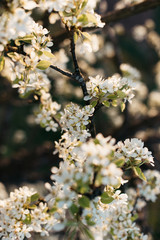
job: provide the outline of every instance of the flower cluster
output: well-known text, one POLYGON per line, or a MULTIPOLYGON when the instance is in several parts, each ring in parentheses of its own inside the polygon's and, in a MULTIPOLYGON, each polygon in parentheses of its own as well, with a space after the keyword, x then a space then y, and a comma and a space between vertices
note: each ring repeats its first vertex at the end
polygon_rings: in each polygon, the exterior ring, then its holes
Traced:
POLYGON ((56 151, 55 149, 54 154, 59 153, 59 157, 63 159, 64 161, 68 160, 72 160, 71 161, 76 159, 76 161, 77 161, 81 160, 79 161, 81 162, 82 157, 79 159, 75 150, 76 147, 80 144, 82 143, 76 139, 76 138, 72 140, 70 135, 68 131, 66 132, 62 135, 60 140, 58 141, 60 142, 56 142, 55 140, 55 145, 56 151))
POLYGON ((99 75, 94 78, 93 77, 89 77, 89 81, 87 83, 87 89, 89 94, 90 95, 85 97, 85 101, 86 100, 93 98, 96 98, 98 102, 103 102, 101 103, 108 107, 110 106, 110 102, 113 106, 117 106, 117 100, 120 99, 122 103, 126 102, 127 101, 131 102, 131 100, 134 96, 133 91, 135 89, 135 85, 132 81, 132 80, 127 78, 121 77, 117 74, 118 75, 113 75, 112 77, 105 79, 104 79, 101 77, 99 75))
POLYGON ((10 198, 0 201, 0 235, 1 239, 18 239, 18 240, 31 237, 31 232, 35 231, 39 233, 43 236, 48 234, 48 230, 52 230, 51 229, 50 221, 55 222, 55 221, 47 212, 47 205, 41 202, 38 202, 38 194, 34 190, 27 187, 23 187, 15 190, 15 191, 10 193, 10 198))
POLYGON ((120 65, 120 69, 122 72, 124 77, 130 78, 132 80, 140 80, 141 76, 140 72, 134 67, 128 64, 124 63, 120 65))
POLYGON ((154 161, 150 151, 148 151, 148 148, 144 147, 144 143, 140 140, 136 138, 132 138, 134 139, 126 139, 124 142, 124 143, 121 141, 117 143, 118 147, 115 156, 119 158, 125 158, 125 162, 126 166, 139 166, 145 163, 148 163, 154 166, 154 161))
POLYGON ((142 182, 142 183, 138 185, 139 192, 142 197, 147 201, 150 201, 155 202, 157 198, 157 194, 158 196, 160 193, 160 173, 156 170, 148 170, 144 172, 144 174, 147 180, 147 182, 142 182))
POLYGON ((0 23, 1 21, 0 28, 0 52, 2 52, 3 51, 5 46, 8 44, 9 40, 14 40, 18 38, 19 37, 24 37, 24 36, 33 32, 33 27, 32 27, 35 22, 34 21, 30 16, 28 12, 27 14, 24 9, 20 8, 16 8, 18 9, 15 9, 11 12, 7 12, 5 11, 0 18, 0 23))
POLYGON ((51 197, 54 199, 54 204, 58 203, 58 207, 66 206, 69 207, 74 203, 75 203, 81 206, 81 202, 80 198, 84 197, 87 202, 91 199, 102 193, 104 187, 103 187, 101 191, 101 186, 108 186, 118 187, 125 182, 122 178, 123 171, 117 166, 113 154, 114 149, 115 151, 115 140, 109 137, 105 138, 99 133, 95 139, 90 139, 88 142, 79 144, 75 148, 70 151, 70 161, 65 161, 60 163, 59 169, 55 168, 56 167, 52 168, 53 176, 52 174, 51 178, 56 184, 52 188, 52 192, 57 192, 56 196, 51 197), (62 190, 60 191, 56 191, 57 188, 62 190))
POLYGON ((50 60, 53 56, 50 52, 49 46, 52 46, 53 43, 51 42, 49 37, 45 36, 48 32, 47 30, 36 24, 35 23, 34 34, 17 39, 17 44, 19 45, 21 41, 25 43, 25 42, 29 42, 30 43, 29 47, 28 45, 23 47, 23 54, 21 54, 14 52, 10 52, 6 55, 11 58, 12 62, 11 63, 11 68, 12 72, 11 79, 13 83, 13 88, 18 88, 21 95, 24 96, 29 93, 35 91, 39 91, 40 89, 44 89, 45 91, 49 91, 50 85, 50 83, 46 74, 41 72, 39 69, 45 69, 45 64, 47 63, 48 64, 47 68, 51 63, 51 62, 46 60, 50 60))
POLYGON ((54 10, 59 12, 63 22, 69 27, 73 26, 77 28, 80 27, 92 26, 103 27, 104 23, 101 22, 101 18, 100 15, 99 15, 94 12, 94 8, 96 7, 96 3, 100 0, 74 0, 76 1, 70 0, 66 0, 62 1, 56 0, 54 1, 50 0, 46 0, 44 1, 40 1, 39 6, 44 8, 44 7, 50 11, 54 10))
POLYGON ((147 236, 140 233, 140 230, 137 225, 133 222, 132 218, 131 209, 128 208, 127 194, 123 194, 118 190, 114 192, 112 188, 110 186, 109 188, 112 193, 112 195, 113 201, 107 204, 103 202, 103 200, 98 197, 97 197, 92 201, 90 209, 85 209, 83 212, 83 220, 82 220, 86 225, 89 218, 90 223, 95 223, 95 224, 91 229, 94 235, 94 239, 97 240, 102 239, 119 240, 124 239, 124 240, 129 238, 133 240, 148 240, 147 236))
POLYGON ((90 119, 89 118, 93 115, 94 109, 91 105, 88 105, 82 108, 81 108, 77 105, 73 103, 70 104, 65 107, 64 112, 61 117, 60 122, 64 131, 68 131, 71 136, 72 141, 75 137, 76 138, 83 142, 89 137, 91 136, 86 126, 90 123, 90 119))
POLYGON ((52 130, 53 132, 57 131, 58 125, 58 123, 56 123, 54 118, 57 113, 57 111, 59 111, 61 107, 57 102, 53 101, 52 100, 50 93, 46 93, 45 91, 41 90, 41 104, 37 113, 36 111, 36 117, 35 121, 43 127, 48 131, 52 130))
MULTIPOLYGON (((57 102, 53 101, 50 93, 51 85, 47 73, 51 75, 53 70, 41 71, 46 69, 52 64, 58 63, 61 67, 65 67, 68 60, 63 50, 56 53, 57 59, 53 60, 54 56, 51 52, 50 48, 53 44, 48 34, 48 30, 37 24, 31 17, 31 10, 37 7, 56 12, 61 19, 70 34, 72 58, 74 62, 75 73, 66 72, 55 66, 51 68, 67 76, 77 79, 76 75, 79 70, 75 54, 75 44, 79 35, 83 41, 84 50, 81 45, 79 51, 84 52, 86 47, 91 53, 100 50, 100 43, 95 34, 91 36, 86 32, 81 31, 86 27, 103 27, 100 16, 94 12, 98 0, 23 0, 12 0, 3 3, 5 11, 0 10, 0 71, 4 66, 5 57, 10 64, 11 78, 13 88, 17 88, 22 97, 26 97, 33 92, 36 99, 40 98, 40 106, 36 113, 36 122, 49 131, 56 132, 59 125, 63 132, 61 139, 55 143, 56 151, 63 160, 60 164, 59 168, 53 167, 51 177, 53 185, 46 183, 46 188, 51 192, 42 202, 35 190, 24 187, 11 193, 8 199, 0 201, 0 238, 5 240, 30 238, 32 232, 38 232, 43 236, 48 235, 50 231, 57 231, 66 230, 68 239, 76 239, 78 234, 90 239, 101 240, 105 239, 116 240, 148 240, 147 236, 140 233, 140 230, 135 223, 133 214, 141 210, 148 200, 155 201, 160 191, 160 175, 158 171, 147 170, 144 175, 140 168, 142 164, 147 163, 154 165, 153 157, 141 140, 133 139, 115 144, 115 139, 98 134, 95 139, 91 138, 93 115, 99 106, 117 106, 119 101, 123 112, 126 101, 130 102, 134 96, 133 91, 136 87, 132 80, 140 80, 140 74, 136 69, 127 64, 120 64, 122 75, 116 74, 106 79, 99 76, 89 78, 87 82, 83 82, 83 87, 86 83, 88 95, 83 98, 91 104, 83 107, 73 103, 67 105, 62 113, 57 114, 61 107, 57 102), (137 176, 146 181, 139 184, 137 190, 129 189, 127 193, 123 193, 118 189, 128 181, 123 178, 123 170, 132 168, 137 176)), ((160 38, 153 33, 147 37, 154 47, 159 50, 159 46, 155 44, 155 40, 160 38)), ((134 1, 128 0, 123 1, 126 5, 134 1)), ((109 56, 113 56, 117 53, 112 50, 109 56)))

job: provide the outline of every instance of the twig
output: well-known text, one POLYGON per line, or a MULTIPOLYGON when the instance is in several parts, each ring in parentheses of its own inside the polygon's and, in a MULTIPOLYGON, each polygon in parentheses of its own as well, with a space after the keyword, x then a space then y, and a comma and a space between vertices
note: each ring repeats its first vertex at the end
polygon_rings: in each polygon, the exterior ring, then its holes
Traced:
POLYGON ((62 126, 58 120, 53 116, 52 115, 52 119, 58 124, 61 129, 62 129, 62 126))
MULTIPOLYGON (((107 24, 119 21, 120 20, 122 20, 131 16, 133 16, 139 13, 145 12, 145 11, 153 9, 159 6, 160 6, 160 0, 146 0, 140 3, 136 3, 118 10, 114 10, 107 13, 106 15, 102 16, 101 20, 107 24)), ((65 29, 62 29, 60 33, 58 31, 57 37, 55 34, 54 37, 54 42, 56 42, 58 44, 67 37, 67 33, 66 33, 65 29)), ((95 30, 100 28, 94 27, 86 27, 88 28, 83 28, 82 31, 90 31, 95 30)))
POLYGON ((83 92, 84 97, 88 95, 88 94, 85 81, 80 71, 80 70, 77 59, 75 51, 75 46, 74 33, 74 29, 71 29, 71 31, 68 30, 69 36, 70 34, 71 47, 72 61, 73 59, 74 68, 75 72, 74 72, 73 76, 75 76, 75 79, 79 82, 83 92))
POLYGON ((51 68, 64 75, 70 78, 73 78, 73 75, 69 72, 65 71, 61 69, 56 66, 52 65, 50 65, 50 69, 51 68))
MULTIPOLYGON (((72 76, 78 81, 81 87, 83 92, 83 96, 85 97, 85 96, 89 95, 87 90, 86 83, 81 73, 78 63, 75 50, 75 45, 74 34, 75 30, 73 27, 70 31, 66 25, 66 28, 70 38, 70 43, 71 51, 70 49, 71 53, 74 67, 74 72, 72 76)), ((90 131, 92 138, 95 138, 96 134, 95 127, 93 120, 93 117, 90 118, 90 123, 88 127, 90 131)), ((86 105, 90 104, 90 101, 86 101, 86 105)))
POLYGON ((137 14, 157 7, 160 6, 160 1, 158 0, 146 0, 140 3, 131 4, 131 5, 124 8, 123 9, 115 10, 112 11, 107 13, 106 15, 102 17, 102 22, 105 22, 107 24, 109 23, 118 21, 126 18, 137 14))

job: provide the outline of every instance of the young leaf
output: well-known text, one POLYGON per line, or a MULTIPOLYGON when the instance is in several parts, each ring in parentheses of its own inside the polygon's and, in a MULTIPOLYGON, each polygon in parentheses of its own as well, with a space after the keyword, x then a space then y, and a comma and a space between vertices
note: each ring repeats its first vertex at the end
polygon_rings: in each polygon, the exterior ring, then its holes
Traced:
POLYGON ((97 20, 95 16, 94 15, 90 13, 86 13, 86 16, 88 20, 88 22, 93 22, 91 23, 97 24, 97 20))
POLYGON ((29 214, 27 215, 26 216, 26 217, 23 221, 24 224, 31 224, 31 215, 29 214))
POLYGON ((5 60, 4 56, 1 56, 0 59, 0 73, 3 69, 5 64, 5 60))
POLYGON ((113 105, 111 106, 117 107, 117 100, 113 100, 111 104, 113 105))
POLYGON ((91 103, 92 107, 95 107, 96 106, 98 101, 96 100, 92 102, 91 103))
POLYGON ((94 238, 90 230, 86 227, 84 228, 83 229, 84 234, 89 238, 89 239, 94 240, 94 238))
POLYGON ((55 58, 55 56, 50 52, 44 50, 43 53, 45 55, 50 58, 55 58))
POLYGON ((73 205, 70 207, 70 210, 73 215, 77 214, 79 210, 78 206, 74 205, 76 204, 71 204, 73 205))
POLYGON ((57 207, 54 207, 50 209, 49 212, 52 214, 57 211, 57 207))
POLYGON ((88 197, 84 196, 78 199, 78 201, 79 205, 84 208, 88 208, 90 205, 90 201, 88 197))
POLYGON ((50 61, 42 60, 37 64, 37 66, 36 67, 41 70, 46 70, 51 64, 51 62, 50 61))
POLYGON ((103 105, 107 107, 110 107, 110 102, 106 100, 102 102, 103 105))
POLYGON ((81 7, 81 10, 84 9, 85 5, 86 6, 88 2, 88 0, 84 0, 81 7))
POLYGON ((88 19, 86 15, 87 14, 82 14, 78 17, 78 21, 83 23, 84 25, 88 23, 88 19))
POLYGON ((118 159, 113 163, 115 163, 117 167, 122 167, 125 163, 125 159, 124 158, 120 158, 118 159))
POLYGON ((30 198, 32 203, 33 202, 34 202, 38 200, 39 199, 39 195, 40 194, 37 193, 33 194, 30 198))
POLYGON ((111 203, 114 199, 114 198, 108 195, 107 192, 103 192, 101 196, 101 202, 105 204, 107 204, 111 203))
POLYGON ((123 91, 119 90, 118 89, 117 94, 118 96, 123 99, 126 95, 123 91))
POLYGON ((91 35, 89 33, 85 32, 81 32, 83 36, 87 39, 91 41, 91 35))
POLYGON ((123 112, 125 109, 125 103, 123 102, 121 102, 121 111, 123 112))
POLYGON ((76 43, 78 39, 78 35, 77 32, 74 32, 74 42, 76 43))
POLYGON ((136 175, 137 176, 141 179, 145 181, 146 181, 146 178, 142 171, 139 167, 133 167, 134 172, 136 175))
POLYGON ((117 96, 113 94, 111 94, 107 96, 107 98, 112 100, 117 99, 117 96))

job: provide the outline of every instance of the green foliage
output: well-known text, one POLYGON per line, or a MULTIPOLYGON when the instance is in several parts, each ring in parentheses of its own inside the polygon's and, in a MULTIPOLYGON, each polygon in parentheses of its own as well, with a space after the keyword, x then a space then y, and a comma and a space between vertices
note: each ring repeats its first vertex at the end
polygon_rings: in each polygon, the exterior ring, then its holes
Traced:
POLYGON ((101 202, 105 204, 107 204, 111 203, 114 199, 114 198, 110 196, 107 192, 103 192, 101 196, 101 202))
POLYGON ((90 205, 90 201, 88 197, 84 196, 83 196, 79 198, 78 201, 79 205, 83 208, 88 208, 90 205))
POLYGON ((3 69, 5 64, 5 60, 4 56, 0 56, 0 73, 3 69))
POLYGON ((51 64, 51 62, 46 60, 41 60, 37 65, 36 67, 41 70, 46 70, 51 64))
POLYGON ((146 178, 142 171, 139 167, 133 167, 134 172, 136 175, 137 176, 141 179, 145 181, 146 181, 146 178))

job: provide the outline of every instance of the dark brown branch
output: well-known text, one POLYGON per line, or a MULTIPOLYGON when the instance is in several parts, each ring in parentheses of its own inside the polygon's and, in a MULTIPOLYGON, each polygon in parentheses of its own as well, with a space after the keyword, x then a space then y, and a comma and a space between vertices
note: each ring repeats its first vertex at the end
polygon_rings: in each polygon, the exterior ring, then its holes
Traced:
MULTIPOLYGON (((76 81, 78 81, 81 87, 83 92, 83 96, 85 97, 85 96, 89 95, 87 90, 86 83, 83 76, 82 76, 78 63, 75 50, 75 45, 74 34, 75 30, 74 28, 70 30, 69 30, 67 26, 66 25, 66 29, 69 35, 70 39, 70 45, 71 49, 70 49, 72 57, 74 68, 74 73, 72 75, 76 81)), ((95 138, 96 134, 95 127, 93 120, 93 117, 90 118, 90 123, 88 127, 90 131, 92 138, 95 138)), ((86 104, 90 104, 90 101, 86 101, 86 104)))
POLYGON ((52 118, 58 125, 62 130, 62 127, 59 121, 53 116, 52 115, 52 118))
POLYGON ((115 10, 107 13, 106 15, 102 17, 102 21, 106 23, 107 24, 109 23, 118 21, 126 18, 137 14, 157 7, 160 6, 160 0, 146 0, 140 3, 133 4, 129 6, 119 10, 115 10))
POLYGON ((83 92, 84 97, 88 95, 88 94, 85 81, 80 71, 80 70, 77 59, 75 51, 75 46, 74 33, 74 29, 70 31, 68 31, 70 36, 71 46, 71 50, 72 58, 74 66, 74 68, 75 72, 74 72, 73 76, 75 76, 75 79, 79 82, 83 92))
MULTIPOLYGON (((145 11, 153 9, 159 6, 160 6, 160 0, 145 0, 144 2, 133 4, 122 9, 118 10, 114 10, 107 13, 106 15, 102 16, 101 20, 107 24, 119 21, 120 20, 122 20, 131 16, 133 16, 139 13, 145 12, 145 11)), ((62 29, 60 33, 59 32, 57 36, 55 35, 53 36, 54 40, 54 42, 58 44, 60 42, 66 38, 67 36, 65 29, 62 29)), ((88 28, 84 28, 83 31, 90 31, 95 30, 100 28, 92 27, 86 27, 88 28)))
POLYGON ((52 65, 50 65, 50 69, 51 68, 60 73, 70 78, 73 78, 73 75, 69 72, 65 71, 61 69, 56 66, 52 65))

